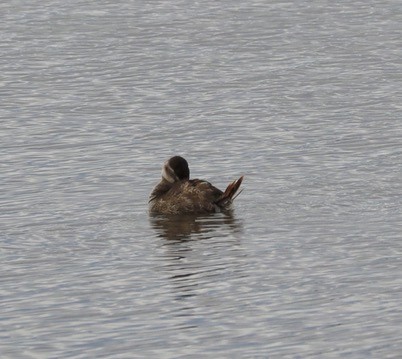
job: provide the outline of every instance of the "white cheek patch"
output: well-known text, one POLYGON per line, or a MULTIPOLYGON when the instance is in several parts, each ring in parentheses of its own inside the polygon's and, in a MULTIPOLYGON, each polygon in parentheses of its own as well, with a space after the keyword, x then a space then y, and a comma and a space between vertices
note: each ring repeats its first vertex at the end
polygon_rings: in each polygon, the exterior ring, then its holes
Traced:
POLYGON ((167 181, 171 183, 174 183, 175 181, 176 180, 174 175, 171 175, 174 173, 171 167, 167 164, 165 164, 162 169, 162 177, 167 181))

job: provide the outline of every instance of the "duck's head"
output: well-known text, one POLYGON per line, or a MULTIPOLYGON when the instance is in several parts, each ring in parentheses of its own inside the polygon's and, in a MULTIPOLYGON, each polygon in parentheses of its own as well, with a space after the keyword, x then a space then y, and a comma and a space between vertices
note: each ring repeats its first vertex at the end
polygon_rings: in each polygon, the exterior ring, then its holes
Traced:
POLYGON ((187 161, 183 158, 179 156, 174 156, 165 162, 162 169, 162 176, 167 182, 173 183, 177 181, 189 179, 190 173, 187 161))

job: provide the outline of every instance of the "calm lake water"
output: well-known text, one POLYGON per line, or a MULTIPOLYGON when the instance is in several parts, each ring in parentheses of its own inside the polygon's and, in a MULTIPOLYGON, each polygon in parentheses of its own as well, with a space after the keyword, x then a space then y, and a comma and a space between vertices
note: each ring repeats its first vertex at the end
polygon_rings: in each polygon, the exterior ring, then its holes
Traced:
POLYGON ((401 0, 357 1, 162 1, 9 0, 0 4, 0 157, 0 274, 0 358, 398 358, 402 350, 402 9, 401 0), (163 161, 178 153, 188 159, 193 177, 207 179, 220 188, 244 174, 244 192, 236 200, 234 214, 175 219, 148 216, 147 199, 158 179, 163 161))

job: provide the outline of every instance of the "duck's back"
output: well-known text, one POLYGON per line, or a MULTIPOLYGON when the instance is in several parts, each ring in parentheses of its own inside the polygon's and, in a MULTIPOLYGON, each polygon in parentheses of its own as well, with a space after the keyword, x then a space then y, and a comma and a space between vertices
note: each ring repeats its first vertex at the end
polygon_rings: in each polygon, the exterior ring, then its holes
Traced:
POLYGON ((151 212, 170 214, 195 213, 207 213, 219 211, 219 208, 216 203, 222 195, 224 193, 206 181, 195 179, 192 180, 186 180, 177 182, 171 185, 170 189, 156 198, 151 200, 151 212))

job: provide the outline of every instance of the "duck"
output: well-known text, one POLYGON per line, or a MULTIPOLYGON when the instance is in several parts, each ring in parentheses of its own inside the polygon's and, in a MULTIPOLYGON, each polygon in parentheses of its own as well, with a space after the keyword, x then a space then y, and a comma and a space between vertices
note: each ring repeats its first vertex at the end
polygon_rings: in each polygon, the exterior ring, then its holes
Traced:
POLYGON ((207 181, 199 179, 190 179, 190 172, 188 163, 182 156, 173 156, 164 163, 162 167, 162 179, 154 188, 149 197, 149 211, 153 214, 171 214, 175 215, 188 214, 203 214, 230 211, 233 200, 242 192, 238 192, 244 176, 230 183, 224 191, 220 190, 207 181))

